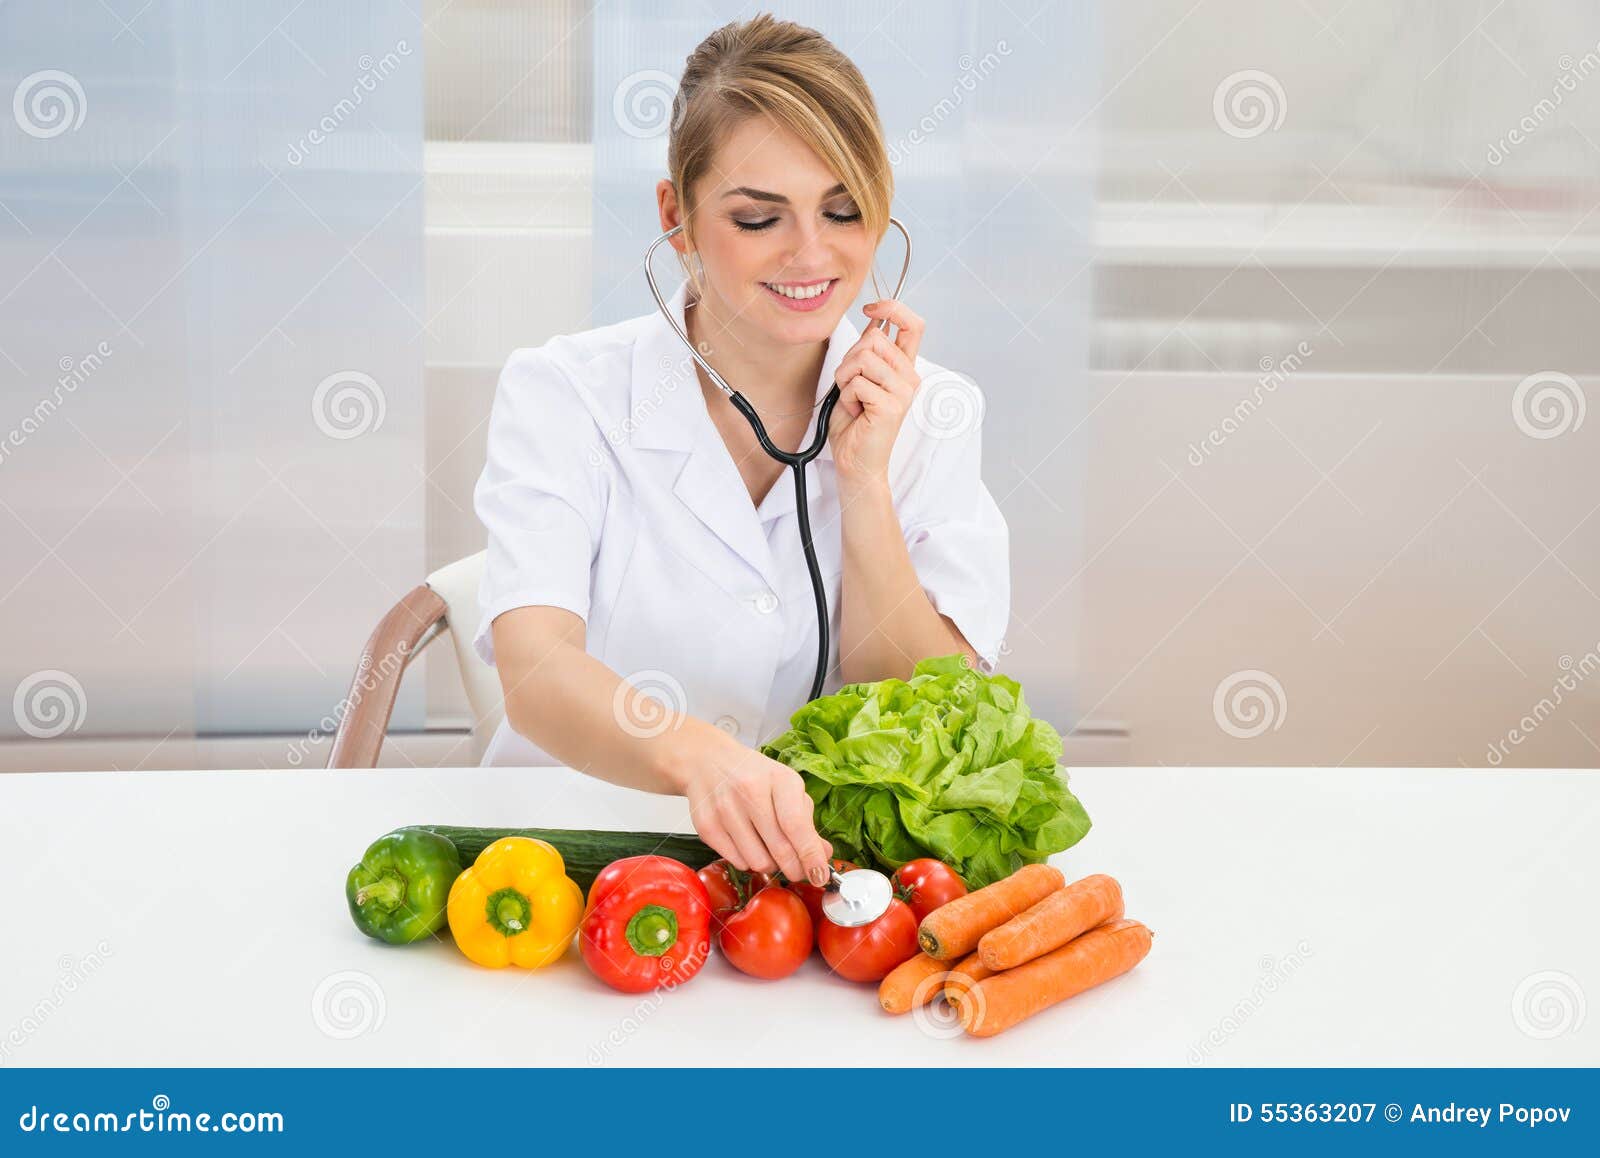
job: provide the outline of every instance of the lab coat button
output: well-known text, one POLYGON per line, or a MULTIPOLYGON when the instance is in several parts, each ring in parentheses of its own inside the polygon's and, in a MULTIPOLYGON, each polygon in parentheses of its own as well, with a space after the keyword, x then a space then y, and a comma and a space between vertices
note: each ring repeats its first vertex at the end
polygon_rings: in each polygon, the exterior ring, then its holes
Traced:
POLYGON ((772 591, 764 591, 755 600, 755 607, 761 614, 769 614, 777 609, 779 602, 778 598, 772 591))
POLYGON ((741 728, 737 719, 729 715, 722 715, 717 718, 715 722, 715 726, 732 736, 737 736, 741 728))

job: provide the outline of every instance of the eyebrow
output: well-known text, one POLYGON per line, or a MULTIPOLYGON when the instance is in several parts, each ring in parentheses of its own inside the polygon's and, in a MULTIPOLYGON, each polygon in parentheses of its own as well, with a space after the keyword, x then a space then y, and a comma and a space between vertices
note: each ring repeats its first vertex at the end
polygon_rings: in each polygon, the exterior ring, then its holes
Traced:
MULTIPOLYGON (((785 205, 790 203, 788 198, 782 194, 741 186, 726 192, 723 197, 742 195, 758 201, 768 202, 785 205)), ((823 194, 824 199, 847 191, 844 183, 838 183, 823 194)))

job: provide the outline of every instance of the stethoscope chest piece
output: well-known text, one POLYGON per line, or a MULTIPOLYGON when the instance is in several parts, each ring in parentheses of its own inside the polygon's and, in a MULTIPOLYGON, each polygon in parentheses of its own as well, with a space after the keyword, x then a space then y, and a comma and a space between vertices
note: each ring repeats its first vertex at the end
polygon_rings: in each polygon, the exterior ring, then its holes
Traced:
POLYGON ((893 897, 893 887, 886 875, 870 869, 853 869, 842 874, 832 869, 829 883, 825 886, 821 904, 824 916, 834 924, 843 927, 857 927, 872 923, 886 912, 893 897))

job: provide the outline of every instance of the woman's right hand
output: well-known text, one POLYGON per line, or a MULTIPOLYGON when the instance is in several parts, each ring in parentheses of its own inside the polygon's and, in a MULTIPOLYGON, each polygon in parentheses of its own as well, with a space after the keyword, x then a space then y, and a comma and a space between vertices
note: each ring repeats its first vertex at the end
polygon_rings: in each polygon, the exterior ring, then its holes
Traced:
POLYGON ((680 756, 679 789, 688 801, 692 820, 702 840, 737 868, 759 872, 779 870, 791 881, 807 880, 819 886, 827 882, 832 846, 818 834, 813 822, 813 803, 798 772, 737 742, 717 728, 693 729, 695 739, 680 756))

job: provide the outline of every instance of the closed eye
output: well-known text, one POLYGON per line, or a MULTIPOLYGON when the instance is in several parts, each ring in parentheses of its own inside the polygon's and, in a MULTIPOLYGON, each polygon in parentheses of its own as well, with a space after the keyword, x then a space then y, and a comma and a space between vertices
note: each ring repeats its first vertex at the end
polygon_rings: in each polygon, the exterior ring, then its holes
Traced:
MULTIPOLYGON (((767 229, 776 224, 779 218, 774 217, 758 222, 747 222, 734 218, 733 222, 739 229, 749 232, 759 232, 767 229)), ((861 215, 858 211, 851 213, 827 213, 823 215, 838 224, 851 224, 861 219, 861 215)))

